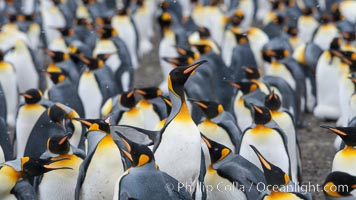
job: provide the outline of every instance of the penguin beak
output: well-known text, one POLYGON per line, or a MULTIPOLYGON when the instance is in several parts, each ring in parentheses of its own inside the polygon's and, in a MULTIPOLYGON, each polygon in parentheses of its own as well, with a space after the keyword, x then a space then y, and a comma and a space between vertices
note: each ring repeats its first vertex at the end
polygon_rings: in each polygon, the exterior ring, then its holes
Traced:
POLYGON ((175 58, 171 58, 163 57, 162 59, 167 62, 171 64, 173 64, 174 68, 175 67, 179 66, 179 60, 175 58))
POLYGON ((202 60, 202 61, 196 63, 186 68, 183 72, 185 74, 190 74, 201 65, 207 62, 206 60, 202 60))
POLYGON ((82 118, 74 118, 72 119, 80 122, 84 125, 88 127, 89 127, 94 123, 89 122, 89 121, 82 118))
POLYGON ((202 103, 198 101, 194 101, 195 104, 204 109, 207 109, 209 107, 203 103, 202 103))
POLYGON ((69 141, 67 140, 71 137, 69 136, 72 136, 72 133, 68 133, 70 134, 67 134, 61 138, 59 142, 57 143, 60 145, 61 145, 67 141, 69 141))
POLYGON ((254 105, 252 105, 252 106, 256 113, 257 112, 261 114, 264 112, 261 110, 261 109, 254 105))
POLYGON ((46 53, 51 57, 55 57, 55 53, 52 51, 48 49, 43 50, 46 52, 44 53, 46 53))
POLYGON ((139 89, 135 91, 137 93, 141 95, 145 95, 148 94, 144 91, 139 89))
POLYGON ((241 85, 237 83, 233 82, 229 82, 230 85, 238 89, 241 89, 241 85))
POLYGON ((210 150, 212 147, 211 143, 209 142, 209 138, 208 140, 203 134, 201 134, 201 138, 210 150))
POLYGON ((67 160, 71 160, 68 158, 62 158, 56 159, 50 158, 46 159, 34 158, 24 157, 20 160, 22 160, 22 176, 24 177, 28 177, 37 176, 50 171, 62 169, 72 169, 74 168, 66 167, 57 167, 54 165, 50 165, 52 164, 60 161, 67 160))
POLYGON ((326 125, 320 125, 321 128, 323 128, 327 129, 340 136, 346 136, 348 135, 344 132, 336 128, 326 125))
POLYGON ((269 170, 273 169, 272 168, 268 161, 263 157, 257 149, 257 148, 252 145, 250 145, 250 146, 256 154, 261 163, 264 167, 265 168, 269 170))
POLYGON ((250 68, 246 67, 245 66, 244 71, 250 74, 254 73, 252 72, 254 71, 250 68))
POLYGON ((131 98, 134 94, 136 90, 135 89, 133 90, 127 94, 127 98, 131 98))
POLYGON ((30 95, 25 93, 20 93, 20 95, 26 98, 30 99, 34 98, 30 95))

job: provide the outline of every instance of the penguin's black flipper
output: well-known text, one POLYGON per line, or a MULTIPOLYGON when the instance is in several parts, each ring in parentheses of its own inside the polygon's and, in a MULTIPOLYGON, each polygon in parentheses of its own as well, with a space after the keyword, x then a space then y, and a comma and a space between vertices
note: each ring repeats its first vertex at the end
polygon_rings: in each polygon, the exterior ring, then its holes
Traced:
POLYGON ((161 170, 164 179, 166 183, 175 187, 170 187, 167 189, 171 190, 172 194, 172 199, 189 200, 192 200, 192 198, 190 194, 186 188, 180 188, 180 183, 175 179, 166 173, 162 171, 161 170))
POLYGON ((152 145, 157 146, 160 140, 161 135, 159 131, 152 131, 136 127, 125 125, 119 125, 117 126, 111 126, 111 132, 115 132, 117 134, 125 136, 129 140, 139 144, 148 145, 152 145))
POLYGON ((7 126, 5 121, 4 118, 0 117, 0 150, 1 148, 4 154, 5 161, 12 160, 13 158, 13 150, 9 136, 7 132, 7 126))
POLYGON ((194 199, 197 199, 197 190, 200 190, 201 194, 201 200, 206 200, 207 198, 207 194, 205 188, 204 180, 206 173, 206 168, 204 152, 202 148, 201 149, 201 160, 200 173, 198 179, 198 183, 193 194, 194 199))
POLYGON ((232 159, 228 159, 225 161, 220 162, 213 165, 213 168, 216 169, 218 174, 222 177, 228 179, 232 184, 237 182, 241 185, 243 185, 244 191, 248 199, 258 199, 258 196, 260 196, 260 191, 257 190, 257 184, 266 184, 265 178, 263 173, 260 169, 250 162, 241 156, 236 154, 232 159))
POLYGON ((18 200, 37 200, 37 198, 35 190, 30 183, 26 180, 19 180, 14 187, 11 192, 11 193, 15 195, 18 200))
POLYGON ((6 123, 7 116, 7 112, 6 101, 5 94, 2 87, 1 82, 0 85, 0 118, 3 118, 5 121, 6 123))
POLYGON ((235 152, 237 152, 242 138, 242 132, 236 123, 236 121, 231 113, 227 112, 223 112, 221 115, 210 120, 217 124, 221 127, 228 133, 230 138, 232 142, 235 147, 235 152))
POLYGON ((114 78, 114 75, 110 68, 108 66, 104 65, 105 66, 101 68, 94 71, 95 77, 99 84, 100 90, 102 94, 103 98, 103 102, 104 102, 109 98, 117 94, 118 94, 118 88, 116 82, 114 78))

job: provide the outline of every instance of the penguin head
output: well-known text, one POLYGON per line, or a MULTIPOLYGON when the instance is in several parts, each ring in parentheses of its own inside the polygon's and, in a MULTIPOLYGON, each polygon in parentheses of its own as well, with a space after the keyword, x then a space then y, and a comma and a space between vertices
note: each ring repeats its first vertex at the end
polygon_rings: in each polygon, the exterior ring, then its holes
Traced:
POLYGON ((237 89, 241 91, 244 95, 250 93, 254 91, 258 88, 258 85, 256 83, 249 81, 240 81, 238 82, 229 82, 231 86, 232 86, 237 89))
POLYGON ((261 74, 260 73, 259 69, 258 68, 244 67, 245 77, 245 78, 249 80, 254 79, 259 79, 261 74))
POLYGON ((103 54, 98 54, 93 57, 96 58, 105 62, 106 62, 106 60, 110 58, 110 56, 114 54, 115 53, 105 53, 107 54, 101 53, 103 54))
POLYGON ((262 56, 264 60, 268 62, 272 62, 273 59, 280 60, 285 58, 289 56, 290 54, 289 50, 285 48, 274 49, 270 48, 266 48, 262 53, 262 56))
POLYGON ((135 95, 135 90, 133 90, 126 92, 122 93, 119 99, 120 104, 125 107, 128 108, 132 108, 136 106, 137 102, 134 93, 135 95))
POLYGON ((217 116, 223 112, 224 110, 223 106, 220 104, 215 102, 209 101, 205 101, 199 100, 201 101, 193 100, 192 100, 194 103, 200 107, 208 119, 211 119, 217 116))
POLYGON ((335 37, 330 44, 330 45, 329 49, 332 50, 339 50, 341 46, 342 42, 341 38, 335 37))
POLYGON ((319 21, 321 22, 319 23, 326 24, 333 22, 334 18, 334 16, 332 15, 333 14, 327 11, 325 11, 321 13, 319 21))
POLYGON ((331 6, 331 10, 334 20, 335 21, 339 21, 344 19, 344 17, 340 11, 339 3, 341 2, 337 1, 335 2, 337 3, 333 3, 331 6))
POLYGON ((132 167, 140 167, 145 165, 150 162, 155 160, 154 157, 153 153, 148 147, 144 145, 138 144, 129 140, 123 136, 124 135, 119 134, 121 139, 125 145, 128 151, 124 150, 126 149, 120 148, 120 149, 123 153, 132 163, 132 167))
POLYGON ((55 135, 51 137, 47 140, 47 148, 51 153, 60 155, 68 153, 70 150, 70 144, 68 139, 71 137, 71 134, 67 134, 65 135, 55 135))
POLYGON ((67 78, 67 74, 66 72, 61 70, 61 69, 57 67, 59 70, 60 71, 54 70, 56 71, 50 71, 52 70, 48 69, 45 71, 44 71, 46 76, 47 76, 51 79, 54 84, 58 84, 62 82, 67 78))
POLYGON ((97 35, 102 39, 109 39, 113 37, 117 36, 117 31, 110 25, 105 25, 105 26, 98 28, 97 29, 97 35))
POLYGON ((230 18, 231 19, 229 19, 232 25, 235 26, 239 26, 244 19, 245 15, 244 17, 244 12, 242 10, 238 9, 239 10, 236 10, 230 18))
POLYGON ((187 61, 188 65, 193 64, 193 62, 199 58, 200 57, 199 53, 187 48, 180 47, 176 47, 176 49, 179 55, 185 57, 183 58, 187 58, 187 61))
POLYGON ((352 192, 355 188, 356 190, 356 177, 344 172, 338 171, 334 171, 329 174, 326 179, 323 185, 324 190, 324 194, 327 196, 334 197, 338 197, 351 196, 350 192, 352 192))
POLYGON ((272 21, 272 23, 279 25, 283 25, 285 23, 286 19, 286 14, 283 12, 279 11, 275 11, 274 14, 272 21))
POLYGON ((53 105, 47 109, 47 114, 51 120, 52 121, 64 129, 65 129, 65 120, 67 116, 67 114, 63 108, 58 104, 55 104, 53 105))
POLYGON ((83 125, 87 127, 89 131, 102 131, 108 134, 110 134, 110 123, 109 125, 110 118, 105 119, 107 120, 99 119, 89 119, 77 118, 73 118, 73 119, 78 121, 82 123, 83 125))
POLYGON ((37 158, 26 157, 22 157, 15 160, 5 162, 3 165, 6 165, 13 168, 14 169, 19 172, 20 177, 27 178, 28 178, 41 175, 48 172, 55 170, 64 169, 71 169, 73 168, 67 167, 56 167, 51 165, 51 164, 64 160, 68 160, 68 158, 61 158, 57 159, 49 158, 45 159, 37 158))
POLYGON ((275 110, 279 110, 281 106, 281 101, 279 96, 272 90, 272 92, 268 95, 265 97, 264 101, 264 105, 269 109, 273 111, 275 110))
POLYGON ((344 141, 346 145, 352 147, 352 146, 356 146, 356 127, 333 127, 325 125, 320 125, 321 128, 324 128, 329 130, 341 137, 343 141, 344 141))
POLYGON ((253 150, 257 156, 262 166, 265 178, 268 185, 276 186, 276 188, 274 187, 271 188, 275 189, 280 188, 288 184, 290 180, 290 178, 288 174, 287 174, 282 170, 278 167, 274 165, 264 158, 264 157, 258 150, 255 146, 251 145, 250 146, 253 150))
POLYGON ((94 0, 83 0, 83 4, 85 5, 89 5, 94 3, 96 1, 94 0))
POLYGON ((230 154, 232 154, 232 151, 227 147, 208 138, 202 134, 201 133, 201 137, 207 146, 208 147, 211 160, 211 164, 217 163, 219 161, 225 158, 230 154))
POLYGON ((254 112, 254 121, 257 125, 262 124, 262 125, 266 124, 272 120, 271 113, 271 112, 268 108, 260 106, 252 105, 252 108, 254 112))
POLYGON ((37 89, 30 89, 25 92, 26 93, 21 93, 20 96, 21 94, 24 98, 26 103, 29 104, 35 104, 41 101, 42 99, 42 94, 41 90, 37 89))
POLYGON ((297 36, 299 31, 298 30, 297 22, 294 20, 289 20, 283 28, 284 32, 285 32, 289 35, 293 37, 297 36))
POLYGON ((168 89, 174 93, 178 94, 179 96, 183 96, 184 92, 184 85, 190 76, 190 75, 194 74, 194 72, 198 67, 207 62, 206 60, 201 60, 203 61, 200 61, 188 66, 183 66, 175 68, 169 73, 168 80, 168 89))
POLYGON ((53 4, 57 6, 61 4, 62 4, 62 0, 52 0, 53 4))
POLYGON ((198 30, 199 38, 202 39, 207 39, 211 37, 211 35, 210 30, 206 27, 202 27, 204 26, 198 28, 198 30))
POLYGON ((160 25, 161 29, 167 28, 171 26, 172 22, 172 17, 170 13, 168 12, 164 12, 158 17, 158 21, 160 25))
POLYGON ((191 45, 196 48, 196 49, 199 53, 201 55, 205 54, 211 51, 212 49, 208 40, 200 40, 196 43, 191 45))
POLYGON ((57 29, 62 35, 63 36, 65 37, 72 36, 75 34, 75 30, 72 28, 67 27, 63 28, 57 28, 57 29))
POLYGON ((181 57, 171 58, 163 57, 162 59, 167 62, 171 64, 172 64, 172 65, 174 68, 180 66, 184 66, 189 65, 189 61, 188 60, 189 58, 185 56, 179 56, 181 57))
POLYGON ((55 63, 64 61, 69 59, 69 54, 59 51, 54 51, 47 49, 45 51, 51 58, 55 63))
POLYGON ((89 70, 94 70, 99 69, 103 67, 104 67, 104 61, 102 59, 96 58, 90 58, 83 55, 79 55, 79 58, 82 62, 86 64, 89 70))
POLYGON ((148 88, 144 88, 136 89, 135 92, 143 96, 144 99, 153 99, 159 97, 163 92, 159 88, 155 87, 146 87, 148 88))
POLYGON ((234 35, 236 43, 240 44, 244 44, 244 43, 248 42, 248 34, 245 32, 240 28, 236 27, 233 27, 230 29, 231 31, 234 35))

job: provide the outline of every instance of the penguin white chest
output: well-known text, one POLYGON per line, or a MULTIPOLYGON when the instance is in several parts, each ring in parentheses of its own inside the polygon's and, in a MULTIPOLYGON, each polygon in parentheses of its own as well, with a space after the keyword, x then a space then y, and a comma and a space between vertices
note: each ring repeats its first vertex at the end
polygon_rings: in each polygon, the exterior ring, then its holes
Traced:
POLYGON ((238 125, 241 130, 242 131, 246 130, 250 125, 251 127, 252 122, 252 118, 251 111, 245 107, 244 102, 245 101, 241 98, 237 98, 234 105, 234 111, 236 118, 237 116, 237 121, 238 125))
POLYGON ((5 158, 3 150, 1 146, 0 147, 0 163, 1 163, 5 162, 5 158))
POLYGON ((42 106, 37 104, 27 104, 23 106, 19 109, 16 126, 17 151, 17 158, 22 157, 30 134, 34 126, 39 118, 45 110, 46 109, 42 106))
POLYGON ((356 176, 356 149, 354 149, 350 147, 346 148, 348 149, 344 149, 338 152, 335 156, 333 160, 332 171, 340 171, 348 173, 354 176, 356 176))
POLYGON ((272 129, 266 128, 260 129, 254 128, 256 129, 251 129, 246 132, 243 136, 239 153, 242 156, 257 166, 262 170, 263 169, 256 155, 252 149, 249 145, 255 146, 268 161, 281 168, 285 173, 289 174, 289 159, 285 145, 283 140, 280 134, 276 131, 272 129))
POLYGON ((0 168, 0 199, 9 200, 16 200, 17 198, 12 194, 10 194, 10 192, 15 185, 17 181, 18 177, 17 177, 18 175, 16 171, 12 168, 5 165, 1 170, 0 168))
POLYGON ((122 116, 121 120, 117 123, 120 125, 128 125, 137 127, 141 128, 145 128, 145 123, 144 116, 141 110, 136 108, 133 108, 129 111, 125 112, 122 116))
POLYGON ((86 176, 84 181, 80 192, 81 198, 87 200, 108 199, 112 199, 114 194, 115 184, 118 179, 124 171, 123 163, 122 163, 119 149, 113 141, 111 137, 107 136, 101 140, 98 145, 92 158, 87 170, 86 176))
POLYGON ((3 62, 0 61, 0 82, 5 95, 7 112, 7 123, 12 126, 16 125, 15 124, 15 119, 17 106, 18 102, 17 81, 16 74, 14 70, 10 64, 3 62))
POLYGON ((218 175, 216 171, 212 169, 208 169, 208 170, 205 176, 204 181, 207 187, 206 192, 207 190, 207 199, 210 200, 224 199, 225 200, 247 200, 246 195, 237 187, 241 187, 236 183, 232 184, 229 180, 222 177, 218 175))
POLYGON ((273 63, 268 66, 267 67, 267 73, 268 75, 272 75, 277 76, 283 78, 295 91, 296 87, 296 83, 291 73, 287 68, 285 65, 278 63, 273 63))
MULTIPOLYGON (((180 182, 189 186, 194 189, 196 185, 200 170, 201 152, 201 146, 200 135, 198 127, 190 120, 173 120, 167 127, 162 136, 162 140, 155 153, 156 162, 162 171, 167 173, 175 178, 180 182)), ((190 191, 191 193, 194 191, 190 191)))
POLYGON ((201 133, 202 133, 206 136, 212 140, 224 145, 225 146, 232 150, 233 153, 235 153, 235 147, 231 141, 229 134, 227 133, 225 129, 221 128, 219 125, 214 123, 210 121, 204 121, 198 126, 201 133))
POLYGON ((83 105, 85 113, 85 117, 88 118, 99 118, 100 116, 100 109, 102 102, 102 95, 97 81, 94 74, 91 72, 84 72, 80 79, 78 89, 78 93, 80 98, 83 103, 83 105))

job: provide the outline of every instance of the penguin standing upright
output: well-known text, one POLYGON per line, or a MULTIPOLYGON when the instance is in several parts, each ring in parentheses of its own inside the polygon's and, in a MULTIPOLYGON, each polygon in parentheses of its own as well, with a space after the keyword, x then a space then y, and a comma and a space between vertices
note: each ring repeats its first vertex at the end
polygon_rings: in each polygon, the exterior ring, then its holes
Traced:
POLYGON ((237 199, 241 200, 248 199, 257 199, 261 192, 257 189, 256 185, 261 184, 265 184, 265 179, 264 179, 262 171, 258 168, 252 163, 247 160, 243 157, 237 154, 233 154, 231 150, 225 146, 210 139, 202 134, 202 139, 209 149, 209 153, 211 162, 208 166, 204 179, 205 184, 217 189, 207 190, 207 199, 223 199, 230 200, 237 199), (231 190, 219 190, 220 186, 222 188, 231 188, 231 190), (247 186, 250 189, 246 190, 247 186))
MULTIPOLYGON (((55 167, 51 165, 55 163, 61 161, 66 160, 66 158, 61 158, 56 160, 46 159, 33 158, 29 157, 22 157, 15 160, 13 160, 3 163, 0 169, 0 198, 8 200, 17 199, 36 199, 36 193, 30 188, 33 186, 23 187, 17 187, 16 184, 19 179, 23 178, 25 179, 40 175, 44 173, 49 172, 53 170, 71 169, 67 167, 55 167)), ((22 184, 22 186, 27 186, 23 184, 22 184)))
POLYGON ((240 143, 242 133, 238 127, 234 118, 231 114, 225 111, 222 105, 215 102, 204 101, 200 101, 194 100, 193 102, 199 106, 203 111, 205 115, 206 119, 199 123, 198 127, 201 133, 219 143, 229 148, 233 153, 237 152, 238 148, 238 144, 240 143))
POLYGON ((297 22, 298 26, 298 31, 299 29, 298 35, 299 37, 304 43, 311 42, 314 31, 316 30, 319 25, 319 23, 315 17, 314 15, 316 11, 316 3, 314 0, 310 1, 311 0, 305 1, 307 0, 305 0, 298 1, 302 3, 302 2, 307 3, 302 10, 303 14, 299 17, 297 22), (311 5, 314 3, 315 3, 315 5, 311 5))
POLYGON ((288 173, 284 172, 281 168, 273 164, 263 156, 255 146, 250 145, 258 159, 263 169, 263 170, 267 185, 274 186, 266 189, 270 191, 266 191, 257 199, 270 200, 281 200, 279 199, 288 200, 301 200, 299 199, 312 200, 311 194, 298 187, 294 182, 290 180, 288 173))
POLYGON ((330 44, 334 38, 339 36, 339 31, 336 25, 333 21, 333 15, 332 17, 331 13, 322 13, 321 18, 320 16, 321 25, 317 28, 316 29, 314 34, 313 35, 312 42, 317 45, 322 49, 325 50, 329 49, 330 44))
POLYGON ((272 120, 271 111, 265 107, 261 107, 253 105, 254 117, 254 121, 255 125, 246 130, 243 134, 239 151, 239 154, 257 166, 262 170, 263 168, 259 162, 258 158, 250 147, 249 145, 253 145, 259 148, 269 160, 271 160, 288 174, 291 174, 290 158, 289 155, 287 143, 287 139, 284 133, 280 130, 276 128, 270 128, 265 125, 272 120))
POLYGON ((36 183, 38 192, 39 200, 54 199, 73 199, 75 192, 75 187, 77 182, 77 178, 79 174, 79 168, 85 157, 85 153, 71 146, 68 140, 69 135, 56 135, 49 138, 47 144, 47 151, 42 154, 41 159, 50 159, 55 160, 59 158, 65 158, 69 159, 56 162, 50 166, 59 168, 64 167, 73 169, 71 170, 57 170, 47 173, 37 179, 41 179, 36 183))
POLYGON ((343 140, 346 145, 342 150, 338 151, 334 157, 332 167, 332 171, 340 171, 348 173, 351 175, 355 176, 356 174, 356 158, 355 160, 356 154, 356 149, 353 147, 356 146, 355 139, 356 135, 355 132, 356 128, 354 127, 332 127, 324 125, 321 125, 322 128, 325 128, 331 131, 339 136, 343 140))
POLYGON ((42 80, 44 77, 39 74, 40 67, 36 56, 35 56, 33 51, 29 48, 25 42, 21 40, 17 40, 13 50, 9 52, 5 55, 4 60, 12 64, 15 69, 18 82, 19 92, 24 92, 31 88, 40 88, 43 86, 39 84, 44 80, 42 80))
POLYGON ((110 127, 108 123, 103 120, 99 120, 79 119, 81 123, 88 127, 88 132, 86 133, 88 142, 88 151, 87 156, 80 167, 80 171, 75 191, 75 200, 84 199, 88 200, 101 199, 112 199, 114 194, 115 184, 118 179, 123 173, 125 169, 123 161, 118 147, 110 134, 110 127))
POLYGON ((156 165, 154 156, 151 150, 146 146, 134 143, 121 136, 121 138, 126 146, 127 150, 124 148, 120 148, 124 155, 131 161, 132 165, 117 181, 115 186, 114 197, 113 199, 124 199, 126 198, 133 199, 192 199, 186 188, 180 188, 181 183, 166 173, 160 170, 158 165, 156 165))
POLYGON ((6 108, 7 115, 5 119, 6 123, 11 127, 14 127, 15 125, 16 111, 18 103, 18 91, 17 78, 16 74, 15 69, 9 62, 4 61, 4 55, 2 51, 0 49, 0 83, 5 96, 6 108))
POLYGON ((165 125, 162 130, 162 136, 159 144, 154 150, 156 160, 161 169, 178 180, 180 182, 192 186, 190 193, 194 192, 200 171, 201 167, 201 150, 200 131, 191 118, 185 99, 184 90, 184 84, 192 73, 201 65, 207 61, 200 61, 189 66, 176 68, 172 70, 168 78, 169 95, 172 102, 172 110, 169 115, 165 125), (174 167, 172 166, 172 162, 176 163, 174 167), (182 158, 181 155, 187 155, 182 158))
POLYGON ((78 94, 82 102, 84 107, 85 117, 88 118, 99 118, 100 114, 100 109, 103 103, 110 97, 117 94, 117 87, 111 70, 104 64, 103 60, 99 59, 87 58, 84 56, 79 56, 80 60, 86 64, 88 68, 84 71, 80 77, 78 88, 78 94))
POLYGON ((291 166, 292 172, 291 176, 293 180, 300 181, 301 177, 301 164, 300 149, 296 130, 293 117, 289 112, 280 108, 282 103, 279 96, 272 91, 269 95, 265 97, 264 103, 267 108, 271 110, 272 118, 286 135, 287 139, 287 143, 291 166))
POLYGON ((142 111, 144 118, 145 125, 145 129, 152 130, 153 130, 162 119, 166 117, 166 111, 165 106, 160 97, 158 96, 162 95, 162 91, 158 88, 154 87, 149 87, 145 88, 141 88, 134 91, 144 97, 137 103, 137 107, 142 111))
POLYGON ((40 90, 36 89, 32 89, 28 90, 24 93, 22 95, 25 99, 25 104, 21 106, 18 110, 17 118, 16 123, 16 142, 17 148, 16 146, 17 158, 23 157, 25 149, 28 139, 33 128, 35 124, 46 109, 44 106, 39 103, 41 101, 42 97, 42 93, 40 90))

